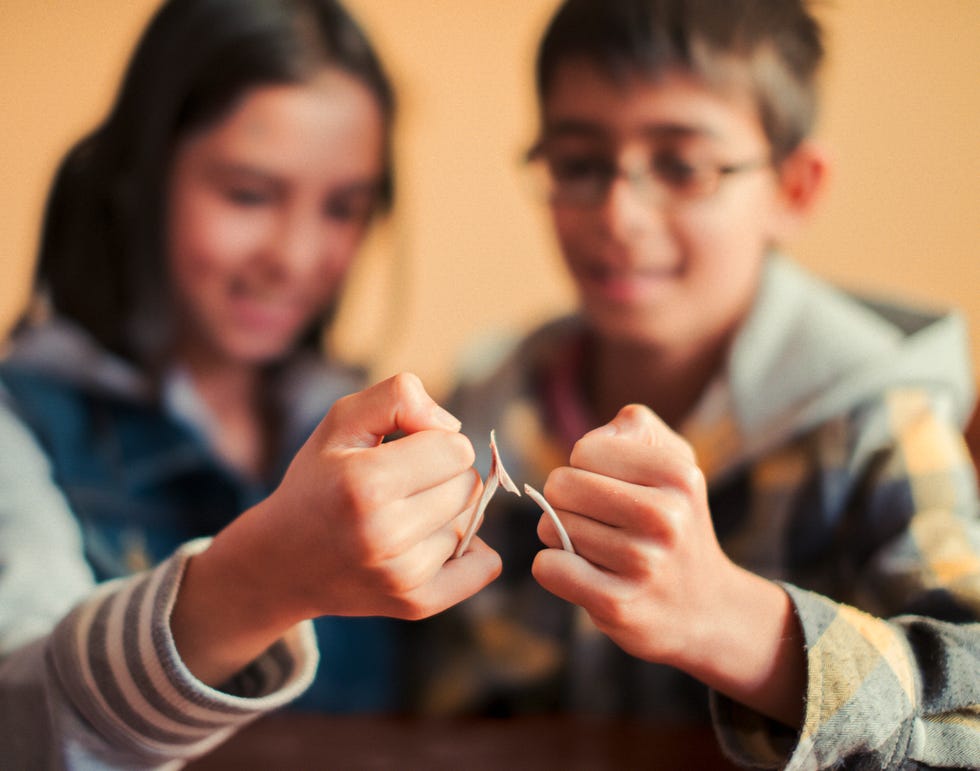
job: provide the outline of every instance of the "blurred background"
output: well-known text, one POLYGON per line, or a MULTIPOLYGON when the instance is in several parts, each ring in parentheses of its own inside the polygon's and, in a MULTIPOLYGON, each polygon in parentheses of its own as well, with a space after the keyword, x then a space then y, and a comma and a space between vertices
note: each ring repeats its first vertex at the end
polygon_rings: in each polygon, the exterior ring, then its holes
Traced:
MULTIPOLYGON (((397 129, 397 197, 395 214, 369 243, 354 274, 334 340, 339 353, 371 364, 376 378, 407 368, 418 373, 436 395, 444 393, 470 342, 518 333, 573 304, 544 215, 523 181, 519 160, 535 133, 532 75, 533 48, 557 0, 346 0, 377 45, 398 88, 401 107, 397 129)), ((818 133, 837 163, 828 194, 815 221, 790 250, 803 264, 833 280, 880 294, 905 296, 924 305, 958 306, 968 318, 975 371, 980 375, 980 212, 980 0, 837 0, 817 6, 826 26, 829 60, 824 79, 824 109, 818 133)), ((0 336, 7 332, 26 300, 44 197, 57 161, 70 144, 102 118, 112 97, 125 60, 158 0, 0 0, 0 235, 0 336)))

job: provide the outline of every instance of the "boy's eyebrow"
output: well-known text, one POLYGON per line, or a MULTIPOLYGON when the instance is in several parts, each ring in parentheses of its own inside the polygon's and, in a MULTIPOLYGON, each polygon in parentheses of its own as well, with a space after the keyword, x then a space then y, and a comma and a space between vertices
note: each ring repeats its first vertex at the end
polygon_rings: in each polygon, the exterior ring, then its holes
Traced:
POLYGON ((567 136, 574 137, 586 137, 600 139, 605 137, 608 132, 601 126, 593 122, 584 120, 567 118, 547 123, 544 128, 544 136, 548 138, 559 138, 567 136))
POLYGON ((706 125, 697 124, 661 123, 663 124, 651 124, 643 127, 640 133, 652 139, 699 136, 718 137, 718 133, 706 125))
MULTIPOLYGON (((571 118, 565 118, 546 124, 543 136, 548 139, 558 139, 566 137, 576 138, 607 139, 614 133, 605 126, 595 122, 571 118)), ((706 125, 669 122, 643 124, 636 133, 643 138, 654 140, 668 138, 689 137, 696 136, 717 137, 718 133, 706 125)))

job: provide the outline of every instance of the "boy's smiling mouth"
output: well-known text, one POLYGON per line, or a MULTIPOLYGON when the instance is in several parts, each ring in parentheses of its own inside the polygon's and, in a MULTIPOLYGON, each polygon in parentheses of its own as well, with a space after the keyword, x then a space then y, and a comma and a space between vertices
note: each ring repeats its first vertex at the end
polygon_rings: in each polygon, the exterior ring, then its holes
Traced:
POLYGON ((633 303, 646 300, 665 291, 681 277, 682 271, 680 265, 649 266, 633 268, 615 267, 597 263, 575 265, 574 271, 584 291, 610 301, 622 303, 633 303))

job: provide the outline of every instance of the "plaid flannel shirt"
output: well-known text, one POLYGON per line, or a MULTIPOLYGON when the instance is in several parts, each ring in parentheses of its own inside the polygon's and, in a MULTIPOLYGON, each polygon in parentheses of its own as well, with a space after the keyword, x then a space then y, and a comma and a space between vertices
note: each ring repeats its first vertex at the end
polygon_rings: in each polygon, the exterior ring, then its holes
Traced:
MULTIPOLYGON (((892 312, 885 324, 881 306, 862 306, 776 258, 770 263, 755 310, 736 341, 728 367, 706 393, 681 431, 694 447, 709 484, 709 501, 719 542, 733 561, 786 587, 805 635, 807 678, 803 726, 792 731, 716 693, 710 694, 711 715, 723 747, 739 763, 760 767, 829 768, 979 767, 980 757, 980 535, 975 472, 956 422, 972 402, 961 330, 955 320, 892 312)), ((543 592, 530 577, 529 564, 537 548, 534 510, 508 496, 496 499, 480 534, 504 555, 503 580, 463 605, 453 621, 464 628, 456 659, 440 658, 443 676, 434 675, 424 691, 427 707, 438 711, 551 709, 705 717, 691 681, 659 666, 633 660, 595 630, 584 613, 543 592)), ((493 427, 510 475, 540 488, 550 470, 566 462, 573 439, 592 426, 579 393, 583 323, 571 318, 533 334, 491 377, 461 388, 451 406, 480 450, 493 427)))

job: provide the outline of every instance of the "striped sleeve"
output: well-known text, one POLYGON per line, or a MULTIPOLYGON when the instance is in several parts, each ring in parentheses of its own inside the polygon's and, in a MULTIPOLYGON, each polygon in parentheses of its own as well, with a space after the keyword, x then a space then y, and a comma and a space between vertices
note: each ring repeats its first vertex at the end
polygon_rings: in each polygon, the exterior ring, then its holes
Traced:
POLYGON ((206 548, 207 539, 188 543, 169 560, 145 574, 100 585, 90 598, 74 609, 53 631, 47 649, 47 669, 62 698, 59 702, 70 714, 62 715, 62 725, 84 727, 80 734, 65 738, 66 753, 93 762, 150 768, 175 759, 191 759, 208 751, 251 720, 294 699, 309 685, 315 672, 318 656, 311 622, 299 624, 221 691, 204 685, 190 673, 179 658, 169 628, 169 617, 188 557, 206 548))
POLYGON ((800 769, 835 767, 881 769, 919 767, 980 768, 980 531, 976 479, 962 440, 952 423, 939 417, 922 392, 909 391, 892 393, 874 419, 891 439, 887 452, 875 441, 873 481, 853 500, 867 526, 849 533, 853 541, 869 542, 875 529, 888 533, 853 572, 851 596, 860 608, 785 584, 804 632, 808 676, 804 722, 799 734, 790 735, 758 715, 714 693, 716 728, 729 754, 749 766, 800 769))

